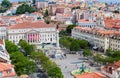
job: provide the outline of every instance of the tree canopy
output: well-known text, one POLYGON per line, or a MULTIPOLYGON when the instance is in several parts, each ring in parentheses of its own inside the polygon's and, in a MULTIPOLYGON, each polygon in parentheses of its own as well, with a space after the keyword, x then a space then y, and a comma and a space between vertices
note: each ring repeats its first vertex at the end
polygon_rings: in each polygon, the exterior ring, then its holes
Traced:
POLYGON ((24 40, 21 39, 19 42, 19 44, 23 50, 24 50, 26 55, 30 55, 32 51, 33 52, 34 52, 36 47, 34 46, 36 45, 31 45, 24 40))
POLYGON ((62 36, 59 41, 62 46, 66 47, 66 48, 71 50, 72 51, 77 51, 81 49, 88 48, 89 46, 88 45, 88 41, 84 40, 80 40, 69 37, 65 36, 62 36))
POLYGON ((24 53, 19 52, 17 45, 16 45, 10 41, 6 40, 5 39, 6 49, 8 50, 10 54, 10 59, 12 60, 12 64, 16 65, 15 66, 15 70, 18 76, 19 75, 24 74, 28 74, 32 73, 36 71, 36 66, 35 62, 37 61, 40 62, 40 63, 43 68, 48 74, 50 77, 63 78, 64 78, 60 68, 59 68, 55 62, 53 62, 49 59, 50 58, 46 56, 45 53, 41 52, 43 51, 37 52, 35 52, 35 49, 33 45, 31 45, 24 40, 20 40, 19 45, 22 47, 20 48, 24 48, 24 49, 27 53, 27 49, 29 51, 28 53, 30 54, 30 58, 27 57, 22 54, 24 53))
POLYGON ((67 34, 65 30, 61 30, 59 33, 60 37, 68 35, 67 34))
POLYGON ((5 45, 6 50, 9 52, 9 53, 18 51, 18 47, 13 43, 11 41, 5 40, 6 47, 5 45))
POLYGON ((35 72, 36 68, 36 66, 34 62, 29 60, 28 58, 23 55, 23 53, 19 52, 18 46, 11 42, 12 41, 5 40, 5 45, 7 46, 5 46, 7 51, 8 51, 10 55, 10 59, 12 60, 12 64, 16 65, 15 66, 15 70, 17 73, 17 75, 25 74, 29 74, 33 72, 35 72))
POLYGON ((75 6, 77 7, 74 7, 71 9, 72 11, 76 9, 80 9, 80 6, 75 6))
POLYGON ((105 53, 104 57, 100 54, 98 54, 94 56, 94 60, 98 63, 104 63, 102 64, 112 63, 116 61, 120 60, 120 51, 112 51, 111 49, 107 49, 106 51, 106 55, 105 53))
POLYGON ((44 17, 48 17, 49 16, 48 9, 46 9, 44 13, 44 17))
POLYGON ((12 2, 11 4, 9 0, 3 0, 1 4, 1 6, 3 6, 5 8, 10 8, 12 6, 12 2))
POLYGON ((12 5, 12 2, 11 4, 9 0, 2 0, 2 2, 0 8, 0 13, 3 13, 7 11, 12 5))
POLYGON ((71 34, 72 29, 77 25, 72 24, 74 25, 69 25, 66 29, 67 34, 71 34))
POLYGON ((112 12, 114 13, 120 13, 119 10, 115 10, 115 11, 112 12))
POLYGON ((83 51, 83 55, 86 56, 92 56, 92 53, 90 49, 86 49, 83 51))
POLYGON ((80 49, 80 47, 78 43, 76 43, 78 42, 74 40, 73 42, 72 40, 70 47, 70 51, 79 51, 80 49))
POLYGON ((16 71, 18 75, 24 74, 28 74, 32 73, 36 71, 36 66, 34 62, 30 61, 28 61, 30 60, 26 58, 23 54, 24 53, 18 52, 13 52, 10 54, 12 62, 15 66, 15 71, 16 71))
POLYGON ((31 58, 35 60, 40 62, 41 65, 47 73, 48 73, 49 77, 54 78, 52 77, 57 78, 64 78, 62 74, 61 70, 57 65, 57 64, 53 62, 42 52, 32 52, 30 56, 31 56, 31 58))
POLYGON ((30 13, 35 12, 35 8, 34 8, 31 6, 25 3, 24 3, 18 7, 16 13, 17 14, 23 14, 27 12, 30 13))

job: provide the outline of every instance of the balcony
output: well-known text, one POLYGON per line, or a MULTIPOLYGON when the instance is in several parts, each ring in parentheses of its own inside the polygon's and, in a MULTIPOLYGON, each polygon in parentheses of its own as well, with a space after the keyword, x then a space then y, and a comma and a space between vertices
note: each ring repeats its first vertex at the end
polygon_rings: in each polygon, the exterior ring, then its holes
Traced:
POLYGON ((0 52, 0 58, 5 59, 3 60, 9 61, 9 55, 8 55, 5 53, 1 51, 0 52))

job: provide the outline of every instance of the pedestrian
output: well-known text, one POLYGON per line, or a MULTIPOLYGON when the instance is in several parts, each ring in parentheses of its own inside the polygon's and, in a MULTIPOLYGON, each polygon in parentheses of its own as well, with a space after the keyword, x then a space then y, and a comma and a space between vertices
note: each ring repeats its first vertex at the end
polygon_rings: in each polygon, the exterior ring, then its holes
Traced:
POLYGON ((65 53, 64 55, 65 59, 67 57, 65 53))
POLYGON ((62 54, 62 59, 64 59, 64 56, 62 54))

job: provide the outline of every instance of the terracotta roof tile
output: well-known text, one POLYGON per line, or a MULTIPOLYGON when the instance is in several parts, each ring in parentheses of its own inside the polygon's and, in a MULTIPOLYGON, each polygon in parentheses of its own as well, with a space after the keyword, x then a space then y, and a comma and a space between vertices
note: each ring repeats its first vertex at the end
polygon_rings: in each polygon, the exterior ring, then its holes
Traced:
POLYGON ((105 24, 105 27, 108 28, 120 28, 120 19, 106 19, 104 20, 105 24))
POLYGON ((110 64, 108 64, 108 65, 103 67, 102 70, 107 71, 107 72, 112 74, 112 71, 109 70, 110 67, 114 68, 112 69, 115 70, 120 67, 120 60, 114 63, 110 64))
POLYGON ((16 76, 16 74, 14 70, 13 72, 12 68, 14 68, 14 66, 10 64, 0 62, 0 71, 2 71, 4 75, 4 77, 16 76), (11 73, 8 74, 6 71, 7 70, 11 70, 11 73))
POLYGON ((11 26, 8 27, 8 29, 19 29, 32 28, 42 28, 53 27, 51 25, 47 24, 42 21, 36 21, 34 22, 25 22, 21 23, 11 26))
POLYGON ((102 77, 107 78, 106 76, 101 73, 82 73, 84 74, 76 75, 75 74, 75 78, 104 78, 102 77))
POLYGON ((101 29, 93 28, 84 27, 76 26, 75 29, 78 29, 82 31, 90 32, 94 34, 94 33, 98 34, 96 33, 103 35, 120 35, 120 32, 118 31, 109 30, 105 30, 101 29))
POLYGON ((3 44, 3 40, 0 39, 0 44, 3 44))
POLYGON ((64 13, 64 8, 57 8, 56 11, 56 13, 64 13))

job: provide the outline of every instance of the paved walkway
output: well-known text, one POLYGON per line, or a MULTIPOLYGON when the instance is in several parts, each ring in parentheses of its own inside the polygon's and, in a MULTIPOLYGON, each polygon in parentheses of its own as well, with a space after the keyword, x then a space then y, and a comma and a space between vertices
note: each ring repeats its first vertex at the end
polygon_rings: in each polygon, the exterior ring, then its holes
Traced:
POLYGON ((64 76, 64 78, 75 78, 69 73, 72 71, 77 69, 81 67, 82 63, 84 63, 85 64, 87 68, 91 69, 93 71, 99 71, 95 68, 97 67, 92 67, 88 64, 90 63, 84 62, 82 61, 85 61, 81 59, 85 57, 79 56, 81 55, 71 54, 67 54, 67 57, 61 60, 62 59, 51 59, 58 64, 62 71, 64 76), (77 62, 77 64, 74 63, 77 62))

